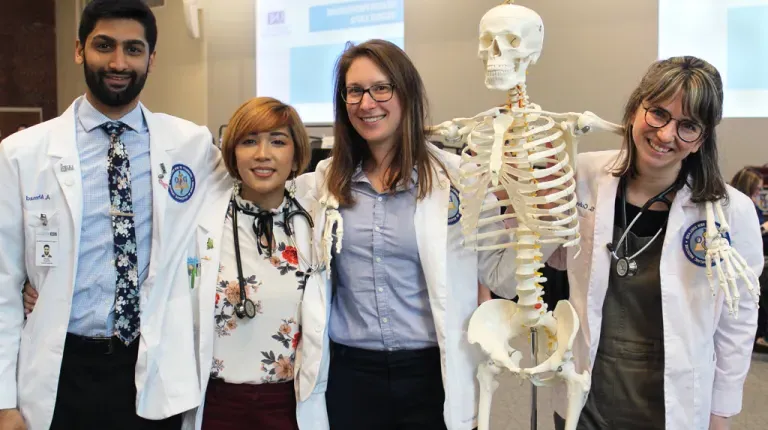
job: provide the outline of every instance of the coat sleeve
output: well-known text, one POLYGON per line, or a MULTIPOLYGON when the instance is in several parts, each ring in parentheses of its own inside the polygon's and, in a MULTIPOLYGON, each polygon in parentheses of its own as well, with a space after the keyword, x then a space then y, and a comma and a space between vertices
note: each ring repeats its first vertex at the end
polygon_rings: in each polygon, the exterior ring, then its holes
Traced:
MULTIPOLYGON (((712 398, 711 413, 719 416, 728 417, 738 414, 742 407, 743 386, 749 369, 757 321, 757 307, 745 283, 741 278, 737 278, 740 296, 738 320, 728 313, 728 308, 723 302, 720 318, 714 334, 714 343, 716 358, 716 365, 712 398)), ((746 261, 757 277, 762 273, 764 263, 760 230, 755 210, 750 206, 746 208, 735 204, 737 199, 731 194, 732 204, 735 208, 731 221, 731 244, 746 261)), ((753 287, 759 291, 758 279, 752 279, 753 287)))
POLYGON ((0 145, 0 182, 5 190, 0 195, 0 211, 3 215, 3 219, 0 223, 0 241, 3 245, 3 249, 0 253, 0 409, 17 408, 17 364, 24 318, 21 286, 25 279, 26 269, 24 259, 25 239, 24 234, 21 192, 18 166, 9 159, 6 145, 0 145))

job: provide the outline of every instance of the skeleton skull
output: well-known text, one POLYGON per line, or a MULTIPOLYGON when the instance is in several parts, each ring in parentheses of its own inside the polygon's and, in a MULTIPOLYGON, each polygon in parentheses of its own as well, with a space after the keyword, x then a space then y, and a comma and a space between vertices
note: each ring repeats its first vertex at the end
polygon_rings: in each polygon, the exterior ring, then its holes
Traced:
POLYGON ((525 82, 525 74, 528 66, 536 62, 541 52, 543 43, 543 23, 541 18, 535 11, 519 5, 506 4, 492 8, 482 18, 480 24, 479 49, 478 54, 486 66, 486 74, 485 83, 487 88, 506 91, 525 82))

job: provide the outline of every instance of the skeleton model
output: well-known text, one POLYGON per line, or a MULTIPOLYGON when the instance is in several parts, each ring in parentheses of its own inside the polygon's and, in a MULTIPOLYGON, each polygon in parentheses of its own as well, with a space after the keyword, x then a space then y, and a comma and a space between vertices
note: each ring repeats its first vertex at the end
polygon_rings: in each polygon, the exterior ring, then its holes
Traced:
MULTIPOLYGON (((504 4, 489 10, 480 21, 479 55, 486 65, 485 83, 488 88, 509 92, 506 107, 490 109, 471 118, 459 118, 437 125, 431 132, 453 142, 467 142, 462 154, 459 180, 461 224, 465 245, 480 250, 514 247, 517 251, 517 303, 506 300, 489 300, 479 307, 470 320, 468 335, 470 343, 477 343, 490 358, 478 368, 477 377, 480 385, 479 430, 488 430, 492 395, 499 384, 493 378, 505 369, 539 386, 551 385, 561 380, 566 383, 568 402, 566 417, 566 430, 574 430, 591 385, 590 372, 577 373, 572 354, 573 343, 579 328, 578 316, 569 301, 561 300, 552 313, 542 299, 543 289, 540 283, 546 280, 538 270, 543 267, 541 245, 548 244, 578 247, 580 237, 576 205, 574 166, 578 138, 595 129, 622 134, 622 128, 601 119, 590 112, 558 114, 544 111, 529 100, 525 84, 526 69, 539 59, 543 42, 543 24, 539 14, 520 5, 504 4), (530 334, 538 345, 535 362, 544 361, 532 368, 520 368, 522 353, 512 348, 508 341, 524 334, 530 334), (501 196, 496 202, 484 199, 489 191, 501 196), (501 215, 499 209, 510 205, 513 210, 501 215), (507 228, 493 230, 502 220, 507 228), (486 239, 494 239, 492 246, 485 243, 486 239)), ((707 203, 707 273, 714 292, 714 282, 709 264, 713 259, 730 310, 737 308, 739 296, 735 281, 737 272, 746 280, 750 291, 755 291, 743 268, 749 268, 724 237, 728 228, 719 203, 707 203), (714 210, 718 211, 721 227, 715 227, 714 210)))

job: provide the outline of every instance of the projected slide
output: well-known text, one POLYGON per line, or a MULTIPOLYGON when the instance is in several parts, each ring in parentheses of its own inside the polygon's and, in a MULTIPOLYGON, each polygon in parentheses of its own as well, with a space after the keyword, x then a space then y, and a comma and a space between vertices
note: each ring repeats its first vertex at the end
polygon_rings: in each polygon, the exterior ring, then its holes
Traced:
POLYGON ((659 0, 659 58, 680 55, 694 55, 706 60, 718 68, 723 79, 724 89, 724 117, 768 117, 768 0, 659 0))
POLYGON ((313 0, 258 0, 256 7, 256 90, 258 96, 271 96, 294 105, 305 123, 333 123, 333 71, 336 61, 348 41, 359 43, 372 38, 386 39, 404 48, 403 0, 365 0, 361 1, 313 0))

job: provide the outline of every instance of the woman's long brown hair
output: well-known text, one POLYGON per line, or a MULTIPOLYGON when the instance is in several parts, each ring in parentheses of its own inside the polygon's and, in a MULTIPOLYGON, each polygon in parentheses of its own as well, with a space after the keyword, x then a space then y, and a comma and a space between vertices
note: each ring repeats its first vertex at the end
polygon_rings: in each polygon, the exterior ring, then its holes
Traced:
POLYGON ((411 180, 414 168, 418 174, 417 199, 424 199, 432 188, 433 174, 438 167, 444 171, 445 167, 428 148, 425 126, 428 115, 426 92, 421 78, 413 64, 402 49, 388 41, 373 39, 358 45, 349 45, 336 64, 334 107, 335 112, 334 143, 332 157, 327 176, 328 190, 338 201, 341 206, 354 205, 351 189, 351 179, 355 170, 360 163, 370 159, 371 154, 366 142, 353 127, 348 116, 342 93, 346 90, 346 75, 353 61, 363 56, 374 62, 390 80, 400 101, 402 109, 402 119, 398 130, 400 134, 391 163, 385 175, 384 184, 393 193, 398 186, 405 185, 411 180))

